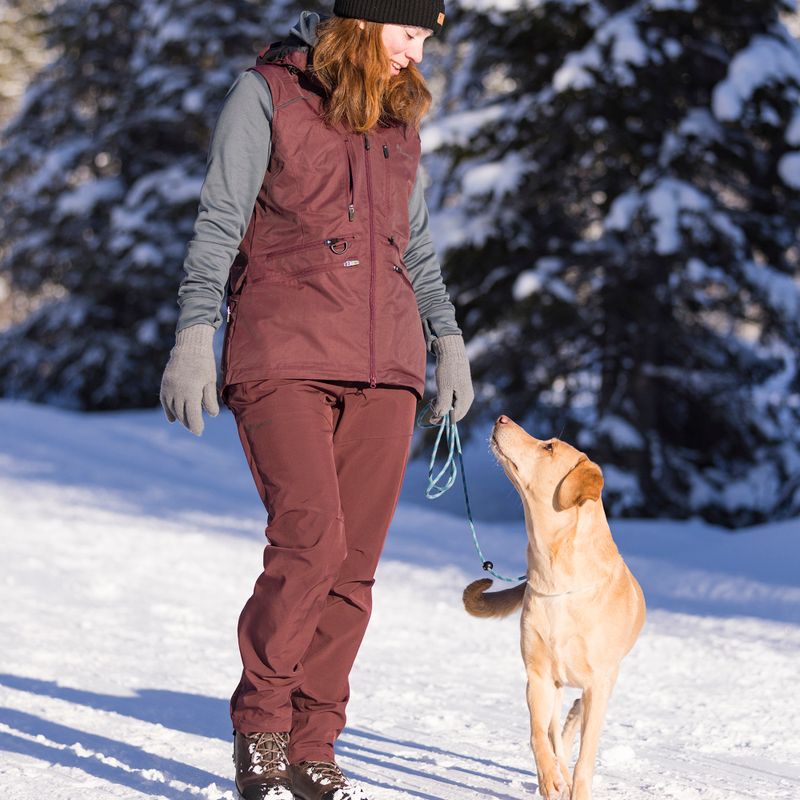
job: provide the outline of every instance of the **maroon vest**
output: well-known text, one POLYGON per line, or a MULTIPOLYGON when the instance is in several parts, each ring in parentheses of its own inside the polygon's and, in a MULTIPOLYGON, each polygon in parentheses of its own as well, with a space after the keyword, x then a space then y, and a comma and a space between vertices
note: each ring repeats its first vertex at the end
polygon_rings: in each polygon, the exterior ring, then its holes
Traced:
POLYGON ((297 377, 407 386, 422 397, 427 351, 416 299, 403 259, 409 239, 408 205, 421 152, 418 133, 408 126, 376 127, 365 135, 325 126, 321 119, 321 87, 305 72, 306 54, 295 49, 274 62, 253 67, 268 81, 274 108, 271 155, 253 213, 229 276, 228 323, 223 354, 223 386, 275 377, 297 377))

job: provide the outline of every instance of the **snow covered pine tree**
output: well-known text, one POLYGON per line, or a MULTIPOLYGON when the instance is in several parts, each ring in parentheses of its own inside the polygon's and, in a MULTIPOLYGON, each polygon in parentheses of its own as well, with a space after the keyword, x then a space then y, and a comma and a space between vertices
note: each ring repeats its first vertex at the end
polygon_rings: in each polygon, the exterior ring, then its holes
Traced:
POLYGON ((0 268, 15 289, 38 293, 40 303, 27 318, 0 334, 0 390, 6 395, 88 410, 157 405, 160 375, 173 341, 177 310, 175 295, 198 201, 210 131, 221 102, 239 70, 249 66, 274 29, 283 31, 297 15, 297 3, 234 0, 224 3, 195 0, 61 0, 48 18, 47 42, 61 53, 32 80, 21 108, 4 133, 0 158, 0 268))
POLYGON ((447 36, 459 44, 443 51, 438 67, 447 78, 440 115, 422 135, 433 180, 429 194, 438 246, 450 246, 446 263, 486 404, 528 421, 539 436, 564 434, 604 465, 607 507, 616 515, 696 515, 733 527, 800 513, 800 246, 800 50, 780 18, 793 4, 752 0, 734 4, 693 0, 547 0, 494 5, 486 0, 465 0, 450 18, 447 36))

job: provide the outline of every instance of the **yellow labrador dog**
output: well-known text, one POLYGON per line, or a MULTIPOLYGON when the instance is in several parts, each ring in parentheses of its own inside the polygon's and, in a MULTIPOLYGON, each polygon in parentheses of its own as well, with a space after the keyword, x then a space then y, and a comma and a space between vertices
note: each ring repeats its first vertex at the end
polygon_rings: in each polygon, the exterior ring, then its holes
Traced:
POLYGON ((553 800, 568 791, 571 800, 589 800, 599 739, 607 707, 621 661, 634 644, 646 618, 643 592, 621 557, 613 541, 601 501, 602 470, 578 450, 557 438, 541 442, 504 415, 496 421, 491 438, 491 448, 522 499, 528 536, 526 583, 507 590, 485 594, 493 581, 484 579, 473 582, 464 591, 464 605, 470 614, 482 617, 503 617, 522 605, 521 647, 528 677, 527 696, 531 722, 531 739, 541 796, 553 800), (563 686, 578 687, 583 693, 569 711, 562 732, 559 725, 563 686), (580 752, 572 777, 569 772, 568 759, 578 725, 581 731, 580 752))

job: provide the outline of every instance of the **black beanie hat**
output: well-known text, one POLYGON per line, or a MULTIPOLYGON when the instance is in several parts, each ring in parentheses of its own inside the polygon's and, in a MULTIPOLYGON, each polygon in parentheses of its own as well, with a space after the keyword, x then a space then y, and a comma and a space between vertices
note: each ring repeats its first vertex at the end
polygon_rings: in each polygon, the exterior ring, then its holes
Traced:
POLYGON ((443 0, 335 0, 333 12, 336 16, 362 19, 375 22, 409 25, 431 29, 436 36, 441 30, 445 17, 443 0))

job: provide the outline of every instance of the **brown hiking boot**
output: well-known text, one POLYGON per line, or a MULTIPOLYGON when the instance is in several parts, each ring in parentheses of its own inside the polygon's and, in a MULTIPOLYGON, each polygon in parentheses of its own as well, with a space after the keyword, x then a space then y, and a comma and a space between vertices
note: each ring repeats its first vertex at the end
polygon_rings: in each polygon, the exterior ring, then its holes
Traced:
POLYGON ((309 761, 305 761, 290 765, 291 786, 296 800, 367 800, 366 794, 361 788, 349 782, 337 765, 333 762, 309 761))
POLYGON ((234 744, 235 784, 242 800, 294 800, 289 777, 287 753, 289 738, 289 733, 256 733, 247 735, 234 731, 234 744))

